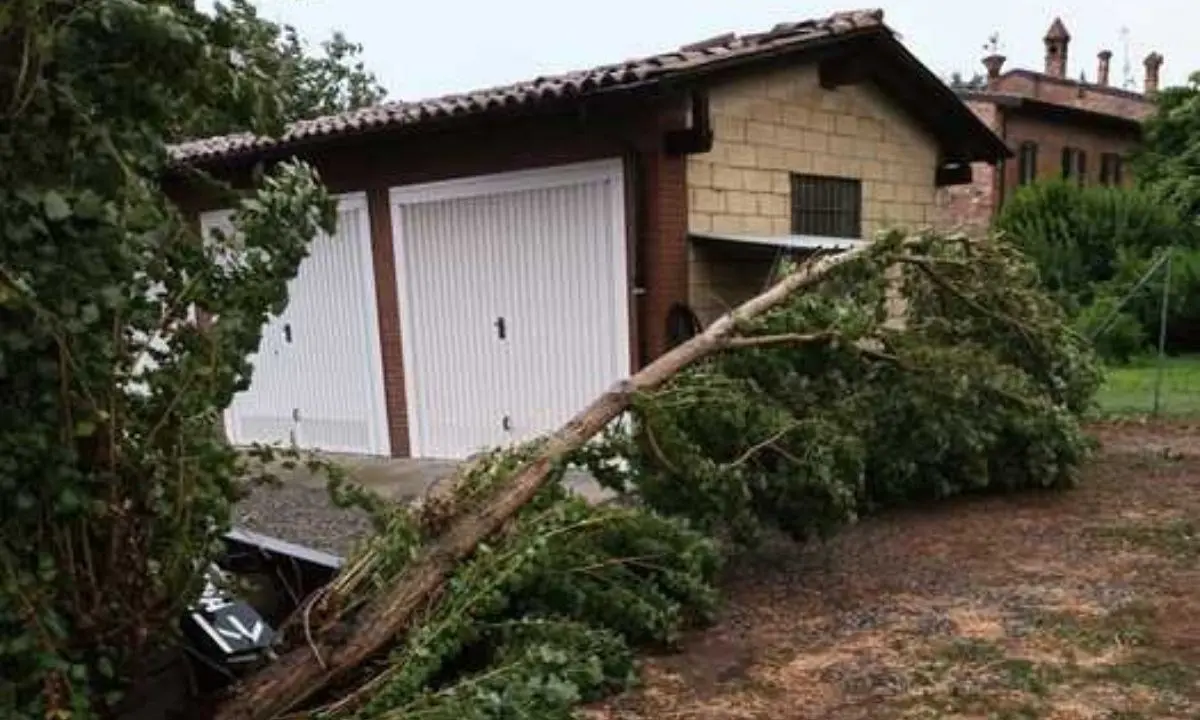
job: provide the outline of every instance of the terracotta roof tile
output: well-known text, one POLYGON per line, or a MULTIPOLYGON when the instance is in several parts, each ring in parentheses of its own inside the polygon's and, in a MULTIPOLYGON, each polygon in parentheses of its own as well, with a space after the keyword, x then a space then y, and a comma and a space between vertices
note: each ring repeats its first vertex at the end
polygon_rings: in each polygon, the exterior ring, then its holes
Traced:
POLYGON ((189 141, 171 147, 171 155, 178 162, 202 161, 243 154, 314 138, 350 135, 373 129, 409 126, 455 116, 486 113, 503 107, 530 106, 543 102, 582 96, 653 83, 672 75, 704 70, 729 60, 796 46, 855 31, 885 29, 882 10, 859 10, 839 13, 824 18, 777 25, 767 32, 743 36, 730 33, 688 45, 674 51, 634 60, 534 79, 509 85, 411 102, 393 102, 291 124, 279 138, 256 136, 246 133, 189 141))

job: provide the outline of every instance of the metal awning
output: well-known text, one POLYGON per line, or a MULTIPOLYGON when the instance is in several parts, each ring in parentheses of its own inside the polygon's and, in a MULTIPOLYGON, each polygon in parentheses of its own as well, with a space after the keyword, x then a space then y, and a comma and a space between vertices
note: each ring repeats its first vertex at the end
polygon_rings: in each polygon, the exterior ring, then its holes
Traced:
POLYGON ((859 247, 869 242, 861 239, 803 235, 761 236, 731 233, 701 232, 690 232, 690 237, 697 239, 801 250, 846 250, 859 247))

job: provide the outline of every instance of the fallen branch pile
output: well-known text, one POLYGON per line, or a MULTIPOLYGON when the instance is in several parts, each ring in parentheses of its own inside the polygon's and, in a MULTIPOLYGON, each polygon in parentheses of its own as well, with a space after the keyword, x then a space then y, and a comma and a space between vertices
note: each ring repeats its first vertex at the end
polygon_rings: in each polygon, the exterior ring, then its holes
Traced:
POLYGON ((632 647, 664 644, 712 611, 718 553, 710 534, 725 530, 745 541, 772 525, 800 537, 827 531, 875 507, 977 489, 1064 486, 1087 448, 1077 422, 1098 381, 1088 350, 1066 327, 1056 306, 1039 293, 1025 260, 1003 245, 950 238, 890 236, 862 249, 824 257, 788 272, 781 281, 595 401, 554 435, 528 446, 494 453, 471 465, 448 496, 416 513, 385 509, 380 532, 290 626, 291 649, 238 690, 217 714, 221 720, 271 718, 306 708, 332 718, 569 716, 573 705, 625 685, 632 674, 632 647), (573 498, 556 482, 571 462, 587 464, 600 481, 641 497, 637 508, 593 507, 573 498), (610 431, 614 419, 633 409, 637 432, 610 431), (900 277, 905 297, 903 323, 896 323, 895 280, 900 277), (608 427, 604 442, 588 443, 608 427))

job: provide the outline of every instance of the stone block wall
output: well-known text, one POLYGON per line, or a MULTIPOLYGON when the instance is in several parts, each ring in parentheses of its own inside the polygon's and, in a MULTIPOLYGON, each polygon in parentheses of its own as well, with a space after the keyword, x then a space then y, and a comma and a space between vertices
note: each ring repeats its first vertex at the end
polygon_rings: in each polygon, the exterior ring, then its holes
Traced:
MULTIPOLYGON (((816 65, 770 71, 730 81, 709 90, 714 137, 712 151, 687 157, 688 225, 689 232, 715 232, 770 237, 791 234, 791 173, 799 173, 858 179, 862 182, 862 238, 869 238, 890 227, 917 229, 932 226, 936 219, 935 174, 939 153, 936 140, 871 84, 864 83, 827 90, 820 87, 816 65)), ((748 249, 706 250, 693 243, 690 253, 689 298, 693 308, 705 323, 735 303, 760 291, 762 279, 770 263, 748 249)))
POLYGON ((826 90, 820 87, 815 66, 774 71, 738 80, 711 89, 710 100, 715 140, 711 151, 688 158, 689 230, 771 235, 790 233, 790 172, 862 179, 863 186, 863 237, 869 237, 889 225, 923 226, 934 221, 934 177, 938 152, 934 138, 917 127, 909 117, 868 83, 826 90))

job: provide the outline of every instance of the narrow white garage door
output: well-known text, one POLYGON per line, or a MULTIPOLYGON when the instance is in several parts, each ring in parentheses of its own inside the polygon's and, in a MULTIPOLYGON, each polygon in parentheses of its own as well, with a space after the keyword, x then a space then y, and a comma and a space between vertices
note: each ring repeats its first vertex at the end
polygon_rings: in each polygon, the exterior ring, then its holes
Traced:
POLYGON ((398 188, 391 191, 399 286, 402 294, 402 332, 413 455, 458 458, 491 446, 523 441, 556 428, 592 398, 629 373, 630 353, 623 182, 620 161, 614 160, 398 188))
MULTIPOLYGON (((385 455, 391 453, 387 429, 368 214, 365 195, 357 194, 340 197, 336 232, 331 236, 319 235, 310 246, 310 253, 289 285, 289 304, 282 314, 267 322, 258 352, 252 359, 254 371, 250 388, 236 396, 226 415, 226 428, 234 444, 281 443, 325 451, 385 455)), ((228 226, 228 213, 212 213, 202 218, 202 226, 211 227, 228 226)))

